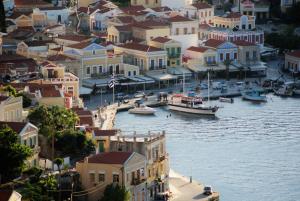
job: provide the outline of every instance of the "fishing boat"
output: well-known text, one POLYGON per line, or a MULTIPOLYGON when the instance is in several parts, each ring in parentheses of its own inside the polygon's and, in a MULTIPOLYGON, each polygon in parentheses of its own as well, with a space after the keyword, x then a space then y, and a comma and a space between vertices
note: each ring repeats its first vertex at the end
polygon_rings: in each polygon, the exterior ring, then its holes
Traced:
POLYGON ((134 114, 148 115, 152 115, 155 114, 156 110, 150 107, 143 105, 138 105, 140 106, 136 106, 133 108, 128 110, 129 113, 134 114))
POLYGON ((223 97, 219 97, 219 101, 221 102, 232 103, 234 102, 234 99, 232 98, 223 97))
POLYGON ((194 92, 189 92, 186 96, 184 92, 185 87, 184 86, 185 77, 183 74, 183 94, 176 94, 172 96, 170 101, 168 102, 168 106, 169 110, 177 111, 186 113, 204 115, 215 115, 219 108, 220 107, 214 106, 210 106, 209 103, 210 102, 209 95, 209 72, 208 75, 208 105, 204 104, 202 98, 198 96, 196 96, 194 92))
POLYGON ((263 95, 261 95, 258 91, 254 90, 247 90, 249 91, 245 91, 241 92, 243 99, 246 100, 256 102, 265 102, 267 101, 267 97, 263 95))
POLYGON ((218 111, 218 107, 217 106, 213 106, 205 105, 200 97, 194 97, 188 96, 181 94, 176 94, 172 96, 170 101, 168 104, 168 106, 170 110, 182 112, 187 113, 203 115, 216 115, 214 114, 218 111))

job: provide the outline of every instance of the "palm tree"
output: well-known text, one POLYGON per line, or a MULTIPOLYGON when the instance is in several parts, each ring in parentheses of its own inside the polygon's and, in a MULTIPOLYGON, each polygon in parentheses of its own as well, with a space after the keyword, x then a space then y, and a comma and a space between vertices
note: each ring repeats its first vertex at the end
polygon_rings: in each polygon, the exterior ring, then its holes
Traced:
POLYGON ((53 163, 57 165, 59 173, 60 171, 61 173, 61 168, 60 168, 64 161, 62 158, 55 158, 53 162, 53 163))
POLYGON ((231 63, 231 60, 230 59, 226 59, 224 62, 224 64, 226 67, 226 79, 229 80, 229 67, 231 63))

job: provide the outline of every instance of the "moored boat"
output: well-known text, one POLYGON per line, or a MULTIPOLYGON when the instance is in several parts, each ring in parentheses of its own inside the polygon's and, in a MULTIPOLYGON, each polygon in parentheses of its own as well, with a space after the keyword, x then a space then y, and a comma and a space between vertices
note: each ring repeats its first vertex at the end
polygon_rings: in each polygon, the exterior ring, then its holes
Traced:
POLYGON ((219 101, 221 102, 232 103, 234 102, 234 99, 233 98, 219 97, 219 101))
POLYGON ((176 94, 172 96, 170 101, 168 104, 168 106, 170 110, 182 112, 187 113, 203 115, 215 115, 219 108, 216 106, 211 106, 203 104, 202 99, 199 97, 191 97, 180 94, 176 94))
POLYGON ((294 93, 292 88, 288 88, 287 86, 283 86, 281 87, 276 89, 275 87, 273 90, 275 95, 286 97, 291 96, 293 96, 293 92, 294 93))
POLYGON ((241 92, 242 96, 243 99, 246 100, 256 102, 265 102, 267 101, 267 97, 263 95, 261 95, 258 91, 254 90, 247 90, 249 91, 245 91, 241 92))
POLYGON ((149 115, 153 115, 156 111, 156 110, 150 107, 148 107, 144 105, 140 105, 138 106, 137 106, 133 108, 128 110, 129 113, 134 114, 149 115))

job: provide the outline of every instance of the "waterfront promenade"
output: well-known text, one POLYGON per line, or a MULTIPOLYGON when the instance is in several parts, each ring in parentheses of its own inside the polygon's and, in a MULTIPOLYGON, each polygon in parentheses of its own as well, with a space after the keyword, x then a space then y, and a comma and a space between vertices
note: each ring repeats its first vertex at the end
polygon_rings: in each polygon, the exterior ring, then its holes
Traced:
POLYGON ((204 186, 196 181, 193 181, 191 184, 189 178, 183 176, 179 174, 172 170, 170 170, 169 175, 169 182, 170 190, 172 193, 171 201, 195 201, 193 200, 199 201, 215 201, 219 200, 219 195, 216 191, 211 196, 203 195, 203 190, 204 186))

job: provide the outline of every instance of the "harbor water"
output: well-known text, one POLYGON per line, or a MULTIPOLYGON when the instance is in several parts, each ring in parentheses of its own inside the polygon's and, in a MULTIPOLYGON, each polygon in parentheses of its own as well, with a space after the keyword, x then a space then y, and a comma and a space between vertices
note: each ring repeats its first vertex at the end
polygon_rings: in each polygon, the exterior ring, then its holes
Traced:
POLYGON ((118 113, 114 125, 129 134, 135 132, 144 134, 149 130, 155 132, 165 130, 167 134, 167 147, 170 157, 170 165, 172 169, 186 176, 192 176, 195 180, 208 185, 212 185, 215 190, 219 192, 222 201, 300 201, 300 99, 292 98, 284 98, 268 95, 268 103, 256 104, 244 101, 240 98, 234 98, 234 104, 215 102, 211 103, 221 106, 216 118, 202 117, 168 111, 167 107, 157 108, 156 116, 144 116, 129 114, 125 112, 118 113))

